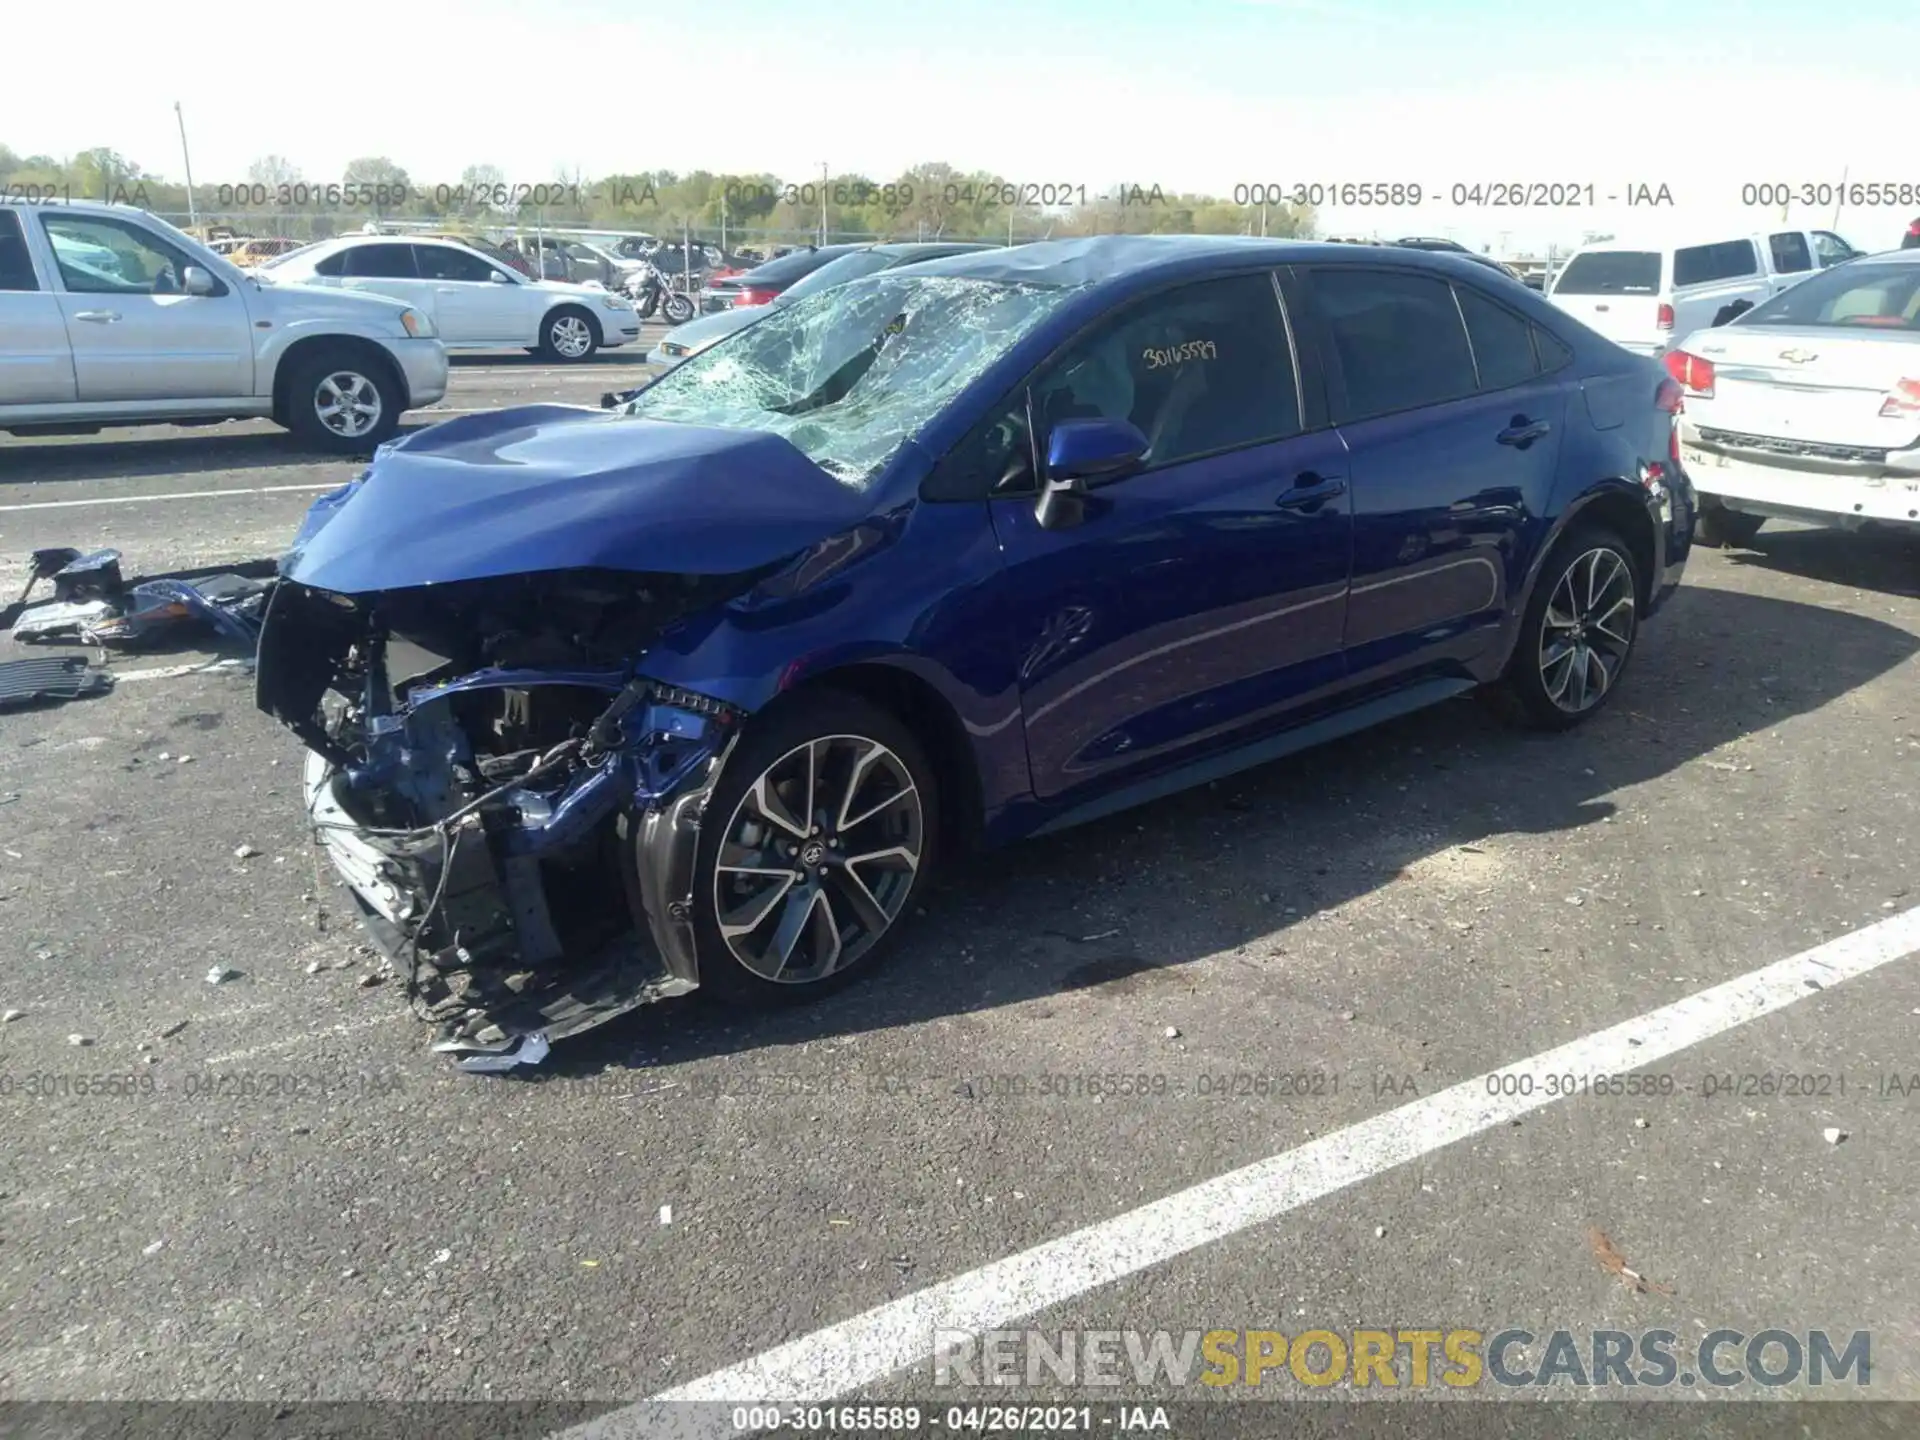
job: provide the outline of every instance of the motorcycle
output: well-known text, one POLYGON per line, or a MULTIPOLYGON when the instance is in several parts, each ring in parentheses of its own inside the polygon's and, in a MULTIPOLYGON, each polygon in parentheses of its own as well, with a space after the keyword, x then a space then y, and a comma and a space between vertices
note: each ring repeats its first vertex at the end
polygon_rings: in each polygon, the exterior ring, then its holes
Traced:
POLYGON ((642 320, 650 319, 657 312, 662 312, 666 321, 678 325, 692 319, 697 311, 694 298, 683 290, 674 288, 667 277, 653 263, 648 263, 632 275, 627 282, 627 293, 635 303, 636 311, 642 320))

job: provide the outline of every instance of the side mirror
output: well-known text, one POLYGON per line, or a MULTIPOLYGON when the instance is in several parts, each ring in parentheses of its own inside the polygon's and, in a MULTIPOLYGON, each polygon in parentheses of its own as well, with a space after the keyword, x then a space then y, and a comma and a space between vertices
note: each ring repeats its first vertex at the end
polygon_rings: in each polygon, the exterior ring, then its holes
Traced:
POLYGON ((181 276, 182 289, 185 294, 196 296, 209 296, 216 292, 216 283, 213 276, 202 267, 188 265, 183 268, 181 276))
POLYGON ((1086 495, 1093 486, 1116 479, 1136 467, 1149 448, 1145 435, 1130 422, 1103 418, 1067 420, 1055 425, 1048 436, 1047 470, 1036 506, 1036 520, 1045 529, 1065 528, 1078 523, 1084 516, 1086 495))

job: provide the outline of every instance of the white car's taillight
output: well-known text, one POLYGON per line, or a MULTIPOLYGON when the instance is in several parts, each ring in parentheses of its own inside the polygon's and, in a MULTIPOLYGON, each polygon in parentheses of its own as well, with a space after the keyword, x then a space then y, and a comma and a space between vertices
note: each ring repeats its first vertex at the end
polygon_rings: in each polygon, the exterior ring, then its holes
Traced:
POLYGON ((1909 418, 1920 417, 1920 379, 1906 378, 1897 382, 1887 394, 1878 415, 1884 418, 1909 418))

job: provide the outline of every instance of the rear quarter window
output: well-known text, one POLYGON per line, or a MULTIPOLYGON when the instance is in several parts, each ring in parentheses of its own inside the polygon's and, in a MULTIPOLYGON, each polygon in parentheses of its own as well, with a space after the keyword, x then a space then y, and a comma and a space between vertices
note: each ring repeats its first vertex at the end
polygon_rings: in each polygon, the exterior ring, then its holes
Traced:
POLYGON ((1660 286, 1662 257, 1658 251, 1605 250, 1583 252, 1575 256, 1555 280, 1552 292, 1557 295, 1656 294, 1660 286))

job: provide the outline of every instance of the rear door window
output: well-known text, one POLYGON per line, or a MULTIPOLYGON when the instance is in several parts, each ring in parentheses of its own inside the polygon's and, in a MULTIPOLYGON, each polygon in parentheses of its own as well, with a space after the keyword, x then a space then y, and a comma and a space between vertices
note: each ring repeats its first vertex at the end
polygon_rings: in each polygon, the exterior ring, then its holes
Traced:
POLYGON ((1812 254, 1805 235, 1799 231, 1777 232, 1769 237, 1769 247, 1774 271, 1781 274, 1805 272, 1814 268, 1812 254))
POLYGON ((1674 253, 1673 286, 1677 288, 1752 276, 1758 273, 1758 260, 1752 240, 1743 239, 1677 249, 1674 253))
POLYGON ((490 282, 495 267, 479 256, 448 245, 417 245, 412 247, 421 278, 432 280, 483 283, 490 282))
POLYGON ((1448 282, 1427 276, 1391 271, 1331 267, 1310 272, 1310 287, 1332 347, 1337 382, 1334 420, 1340 423, 1432 405, 1474 394, 1479 385, 1467 329, 1448 282))
POLYGON ((18 216, 12 210, 0 210, 0 291, 36 291, 40 288, 18 216))
POLYGON ((1553 294, 1560 295, 1656 294, 1661 284, 1661 253, 1653 251, 1589 250, 1576 255, 1553 282, 1553 294))
POLYGON ((358 278, 419 279, 412 245, 404 243, 375 243, 355 246, 347 252, 345 275, 358 278))

